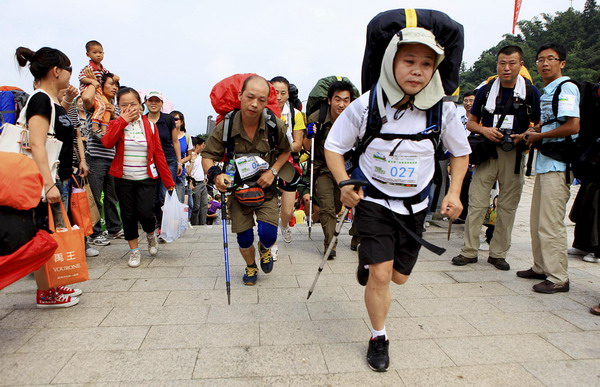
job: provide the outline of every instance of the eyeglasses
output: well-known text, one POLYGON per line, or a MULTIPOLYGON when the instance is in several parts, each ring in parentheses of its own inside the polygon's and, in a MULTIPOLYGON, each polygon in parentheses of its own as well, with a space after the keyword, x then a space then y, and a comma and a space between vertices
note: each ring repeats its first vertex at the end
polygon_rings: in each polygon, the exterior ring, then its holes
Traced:
POLYGON ((536 59, 535 63, 538 64, 542 64, 547 61, 550 65, 551 64, 556 61, 563 61, 559 58, 555 58, 557 57, 549 56, 551 57, 544 58, 540 58, 536 59))

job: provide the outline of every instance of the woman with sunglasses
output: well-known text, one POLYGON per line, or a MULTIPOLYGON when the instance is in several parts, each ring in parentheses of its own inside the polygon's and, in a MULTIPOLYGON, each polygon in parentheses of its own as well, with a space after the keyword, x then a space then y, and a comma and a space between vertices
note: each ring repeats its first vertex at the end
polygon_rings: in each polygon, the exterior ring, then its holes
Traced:
MULTIPOLYGON (((45 196, 48 203, 55 204, 61 202, 61 193, 59 187, 62 181, 68 180, 73 172, 73 125, 68 117, 67 111, 78 92, 76 88, 69 84, 72 70, 71 63, 68 57, 59 50, 47 47, 42 48, 36 52, 24 47, 19 47, 16 51, 16 58, 19 65, 24 68, 28 63, 31 74, 34 76, 34 83, 36 90, 28 101, 25 115, 27 125, 29 129, 29 140, 33 159, 36 163, 43 178, 45 196), (48 161, 48 154, 45 146, 48 135, 53 131, 56 138, 62 142, 62 146, 59 156, 60 164, 56 176, 52 175, 48 161), (59 92, 66 89, 65 96, 59 99, 59 92), (54 113, 54 122, 50 122, 54 113)), ((36 304, 38 308, 62 308, 76 305, 80 300, 76 297, 81 294, 81 290, 64 287, 50 288, 44 270, 40 269, 34 272, 37 288, 36 304)), ((48 204, 41 201, 34 213, 38 228, 48 229, 48 204)), ((57 228, 60 223, 56 216, 57 228)))

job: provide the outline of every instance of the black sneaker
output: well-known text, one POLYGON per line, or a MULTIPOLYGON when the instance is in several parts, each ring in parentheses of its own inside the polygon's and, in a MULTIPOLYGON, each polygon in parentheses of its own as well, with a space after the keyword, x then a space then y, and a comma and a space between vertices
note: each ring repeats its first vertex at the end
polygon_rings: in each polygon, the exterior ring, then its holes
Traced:
POLYGON ((358 236, 352 236, 350 247, 351 250, 353 251, 357 251, 358 247, 358 246, 360 243, 360 237, 358 236))
POLYGON ((336 250, 332 250, 329 255, 327 259, 329 260, 333 260, 336 256, 336 250))
POLYGON ((473 258, 468 258, 464 256, 460 253, 459 255, 452 258, 452 264, 459 266, 463 266, 468 264, 471 263, 477 263, 478 259, 477 257, 473 258))
POLYGON ((491 264, 496 268, 500 270, 506 271, 510 270, 510 266, 508 262, 503 258, 497 258, 489 257, 487 261, 487 262, 491 264))
POLYGON ((373 371, 380 372, 386 372, 389 366, 389 340, 386 340, 385 336, 383 335, 375 338, 371 338, 368 345, 367 362, 369 366, 373 371))
POLYGON ((363 286, 366 286, 369 276, 369 269, 364 267, 363 263, 359 263, 358 266, 357 272, 356 274, 358 283, 363 286))

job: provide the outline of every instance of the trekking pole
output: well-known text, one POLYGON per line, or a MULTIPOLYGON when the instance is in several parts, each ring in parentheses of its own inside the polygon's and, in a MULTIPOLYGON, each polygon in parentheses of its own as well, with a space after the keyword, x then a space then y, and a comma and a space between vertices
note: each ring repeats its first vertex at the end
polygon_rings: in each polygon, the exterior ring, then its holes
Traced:
POLYGON ((309 240, 312 240, 311 235, 312 221, 313 199, 313 187, 314 181, 313 183, 314 173, 314 136, 311 140, 310 164, 310 177, 309 208, 308 231, 308 236, 309 240))
POLYGON ((228 245, 227 220, 226 202, 225 199, 226 193, 221 193, 221 206, 222 228, 223 236, 224 256, 225 272, 226 288, 228 303, 230 306, 230 298, 231 294, 230 287, 230 270, 229 266, 228 245))
MULTIPOLYGON (((351 208, 345 208, 340 219, 338 220, 333 237, 323 257, 317 273, 310 289, 308 293, 307 300, 309 299, 313 292, 319 277, 323 269, 329 255, 335 245, 342 227, 344 223, 344 220, 348 213, 351 208)), ((354 185, 355 190, 358 191, 359 187, 368 185, 368 182, 366 181, 355 179, 349 179, 339 183, 340 188, 347 185, 354 185)))

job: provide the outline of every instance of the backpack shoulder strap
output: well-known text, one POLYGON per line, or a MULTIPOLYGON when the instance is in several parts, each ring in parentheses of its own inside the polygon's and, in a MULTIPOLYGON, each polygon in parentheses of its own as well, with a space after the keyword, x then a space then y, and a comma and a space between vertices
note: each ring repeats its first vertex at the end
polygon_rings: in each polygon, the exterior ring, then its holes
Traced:
POLYGON ((235 109, 225 115, 223 126, 223 135, 222 140, 224 144, 225 148, 225 152, 223 162, 233 158, 234 152, 234 143, 231 139, 231 134, 235 115, 239 109, 235 109))
POLYGON ((267 128, 268 139, 271 149, 276 149, 278 142, 278 137, 277 120, 274 113, 266 107, 263 111, 263 114, 267 128))
POLYGON ((562 87, 565 83, 569 82, 572 83, 577 86, 577 85, 573 80, 569 79, 568 80, 562 81, 556 88, 553 96, 552 103, 552 110, 554 117, 555 120, 558 120, 558 110, 559 98, 560 94, 562 91, 562 87))

